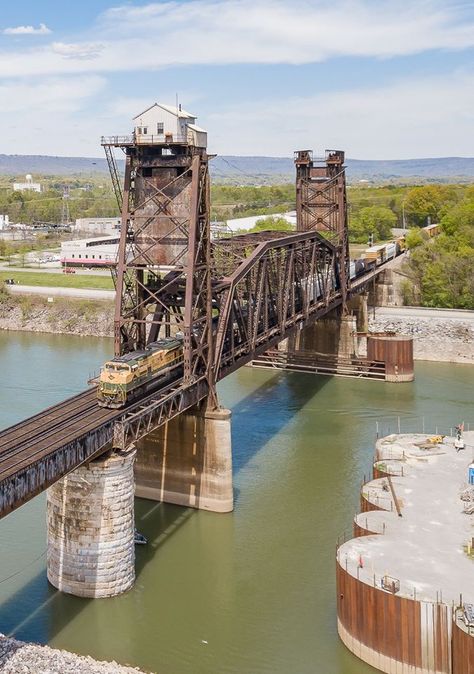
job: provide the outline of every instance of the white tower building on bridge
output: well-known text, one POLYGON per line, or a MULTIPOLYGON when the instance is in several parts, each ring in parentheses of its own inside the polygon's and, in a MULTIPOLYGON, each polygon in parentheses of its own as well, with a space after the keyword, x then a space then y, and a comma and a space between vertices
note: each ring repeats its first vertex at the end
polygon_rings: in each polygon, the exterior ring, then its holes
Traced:
POLYGON ((135 140, 137 144, 172 143, 187 143, 196 147, 206 148, 207 144, 207 132, 196 124, 196 116, 184 110, 179 106, 171 106, 160 103, 155 103, 133 118, 135 140))

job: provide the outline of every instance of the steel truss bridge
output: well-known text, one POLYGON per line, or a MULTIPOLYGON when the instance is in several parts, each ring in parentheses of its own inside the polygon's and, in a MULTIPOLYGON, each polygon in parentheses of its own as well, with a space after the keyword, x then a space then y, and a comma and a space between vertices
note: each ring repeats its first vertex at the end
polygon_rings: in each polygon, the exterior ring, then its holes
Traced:
POLYGON ((313 322, 339 306, 343 312, 350 297, 363 291, 382 267, 374 268, 351 282, 349 272, 346 194, 343 151, 328 151, 323 159, 314 159, 310 151, 295 152, 297 203, 297 233, 269 231, 210 240, 209 157, 204 149, 181 145, 141 146, 115 138, 103 140, 115 192, 123 216, 117 266, 112 271, 116 286, 115 325, 115 352, 117 356, 179 331, 183 334, 183 371, 177 380, 120 411, 97 407, 95 388, 88 389, 0 433, 0 516, 4 516, 85 462, 113 448, 123 451, 157 427, 202 401, 212 408, 218 406, 216 383, 240 367, 254 360, 300 327, 313 322), (125 179, 122 189, 112 148, 120 147, 126 155, 125 179))

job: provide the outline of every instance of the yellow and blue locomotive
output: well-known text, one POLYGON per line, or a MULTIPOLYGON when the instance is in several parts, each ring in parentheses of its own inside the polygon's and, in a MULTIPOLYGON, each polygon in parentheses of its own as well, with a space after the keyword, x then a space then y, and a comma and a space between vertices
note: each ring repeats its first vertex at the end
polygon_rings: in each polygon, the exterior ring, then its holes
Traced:
POLYGON ((149 344, 144 350, 130 352, 106 362, 101 370, 97 390, 98 404, 103 407, 112 408, 120 408, 144 395, 148 391, 154 389, 177 376, 182 365, 183 357, 182 341, 175 338, 165 338, 149 344))

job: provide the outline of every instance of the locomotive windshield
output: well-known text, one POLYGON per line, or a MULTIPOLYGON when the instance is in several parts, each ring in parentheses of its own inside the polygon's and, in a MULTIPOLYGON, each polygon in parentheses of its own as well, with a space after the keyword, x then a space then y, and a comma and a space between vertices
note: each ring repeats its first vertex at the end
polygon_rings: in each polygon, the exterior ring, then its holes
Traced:
POLYGON ((128 365, 121 364, 110 362, 109 362, 104 365, 105 370, 110 371, 130 371, 130 369, 128 365))

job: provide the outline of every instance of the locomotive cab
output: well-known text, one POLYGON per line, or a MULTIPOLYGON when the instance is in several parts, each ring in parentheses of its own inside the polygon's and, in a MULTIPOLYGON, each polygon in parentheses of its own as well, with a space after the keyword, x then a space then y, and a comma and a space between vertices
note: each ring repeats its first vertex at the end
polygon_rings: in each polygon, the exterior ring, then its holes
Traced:
POLYGON ((101 369, 99 380, 98 399, 99 405, 110 407, 120 407, 125 404, 127 395, 127 387, 132 383, 133 377, 133 371, 137 366, 132 366, 128 364, 115 361, 107 361, 101 369))
POLYGON ((154 390, 179 375, 180 369, 182 370, 182 340, 178 338, 166 338, 150 343, 144 349, 130 352, 106 362, 102 368, 97 389, 98 404, 103 407, 118 409, 139 398, 149 391, 154 390))

